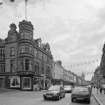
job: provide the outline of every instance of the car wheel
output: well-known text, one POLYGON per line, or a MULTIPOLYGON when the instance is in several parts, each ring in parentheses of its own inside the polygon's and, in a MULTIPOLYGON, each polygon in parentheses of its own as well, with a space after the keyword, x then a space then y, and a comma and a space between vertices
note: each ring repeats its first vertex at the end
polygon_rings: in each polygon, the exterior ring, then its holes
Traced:
POLYGON ((64 99, 65 95, 65 93, 63 97, 64 99))
POLYGON ((90 99, 88 99, 87 103, 90 104, 90 99))
POLYGON ((48 98, 44 97, 43 96, 44 100, 48 100, 46 99, 48 98))
POLYGON ((73 99, 72 97, 71 102, 74 102, 74 98, 73 99))
POLYGON ((58 96, 58 100, 62 99, 60 98, 62 97, 58 96))

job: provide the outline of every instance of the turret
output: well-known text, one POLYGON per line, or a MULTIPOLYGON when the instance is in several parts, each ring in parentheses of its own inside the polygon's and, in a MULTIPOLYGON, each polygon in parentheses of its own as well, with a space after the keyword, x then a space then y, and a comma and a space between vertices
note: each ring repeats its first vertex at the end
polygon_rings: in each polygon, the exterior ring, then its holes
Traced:
POLYGON ((34 30, 32 23, 29 21, 24 20, 21 22, 19 22, 19 30, 20 38, 23 39, 27 39, 32 40, 33 38, 33 28, 34 30))

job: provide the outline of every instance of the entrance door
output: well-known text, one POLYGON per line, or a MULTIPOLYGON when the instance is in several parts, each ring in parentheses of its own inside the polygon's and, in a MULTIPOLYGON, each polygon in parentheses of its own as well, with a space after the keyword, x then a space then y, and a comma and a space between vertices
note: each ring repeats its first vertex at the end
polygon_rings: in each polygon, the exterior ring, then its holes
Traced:
POLYGON ((4 83, 5 85, 4 81, 4 78, 0 78, 0 88, 4 88, 4 83))
POLYGON ((32 88, 32 84, 31 77, 22 77, 22 90, 31 90, 32 88))

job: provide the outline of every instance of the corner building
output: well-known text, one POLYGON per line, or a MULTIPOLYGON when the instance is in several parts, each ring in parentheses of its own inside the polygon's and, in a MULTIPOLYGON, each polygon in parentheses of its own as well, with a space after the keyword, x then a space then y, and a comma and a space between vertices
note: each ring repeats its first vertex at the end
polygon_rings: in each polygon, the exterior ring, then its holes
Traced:
POLYGON ((33 29, 34 31, 33 25, 28 21, 24 20, 20 22, 19 23, 19 32, 16 31, 16 25, 12 23, 10 26, 10 30, 8 31, 8 35, 6 39, 4 40, 1 39, 0 42, 0 87, 3 88, 18 88, 22 90, 32 90, 36 87, 39 89, 44 89, 49 87, 51 83, 52 77, 52 72, 51 74, 52 69, 53 59, 50 49, 50 47, 48 43, 43 44, 42 42, 41 44, 41 39, 33 39, 33 29))

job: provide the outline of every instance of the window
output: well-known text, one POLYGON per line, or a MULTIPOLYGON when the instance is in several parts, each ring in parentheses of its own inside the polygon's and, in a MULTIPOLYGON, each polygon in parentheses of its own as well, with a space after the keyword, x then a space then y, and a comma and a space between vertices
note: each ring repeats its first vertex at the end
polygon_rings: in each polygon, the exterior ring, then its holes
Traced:
POLYGON ((25 51, 25 46, 20 46, 20 53, 24 53, 25 51))
POLYGON ((28 71, 29 69, 29 59, 25 59, 25 70, 28 71))
POLYGON ((46 63, 47 60, 47 57, 44 53, 43 58, 43 59, 46 63))
POLYGON ((46 72, 46 73, 50 78, 51 76, 51 72, 50 67, 47 67, 46 72))
POLYGON ((4 48, 0 48, 0 60, 4 60, 5 59, 4 48))
POLYGON ((39 54, 39 59, 42 59, 42 52, 41 51, 37 52, 39 53, 38 56, 39 54))
POLYGON ((24 69, 24 63, 23 58, 20 62, 19 60, 20 66, 20 70, 23 71, 24 69))
POLYGON ((21 36, 22 40, 24 37, 24 33, 22 31, 21 36))
POLYGON ((10 49, 10 56, 14 56, 15 54, 15 49, 16 48, 12 47, 10 49))
POLYGON ((20 46, 20 53, 29 52, 27 53, 32 52, 32 47, 30 46, 20 46))
POLYGON ((35 65, 35 72, 38 76, 39 74, 39 65, 38 61, 35 65))
POLYGON ((23 89, 31 89, 31 78, 29 77, 23 77, 22 86, 23 89))
POLYGON ((0 71, 1 73, 5 72, 5 64, 0 64, 0 71))
POLYGON ((34 48, 34 55, 36 58, 37 54, 37 50, 38 49, 34 48))
POLYGON ((41 73, 44 74, 44 64, 42 64, 42 66, 41 73))
POLYGON ((29 52, 32 53, 33 51, 32 46, 29 46, 29 52))
POLYGON ((14 71, 15 67, 14 69, 15 60, 10 60, 10 72, 14 72, 14 71))

